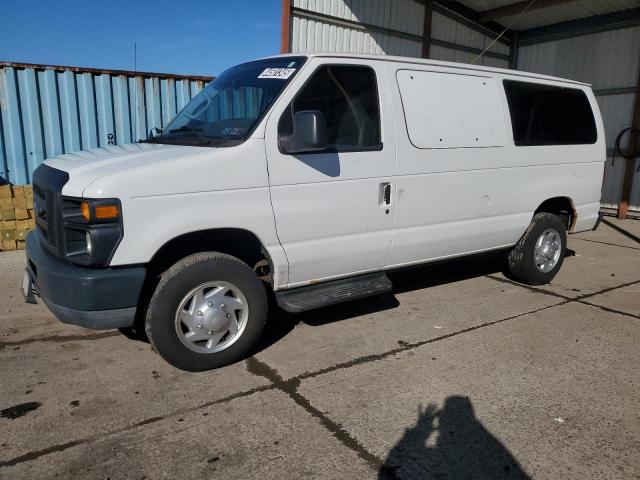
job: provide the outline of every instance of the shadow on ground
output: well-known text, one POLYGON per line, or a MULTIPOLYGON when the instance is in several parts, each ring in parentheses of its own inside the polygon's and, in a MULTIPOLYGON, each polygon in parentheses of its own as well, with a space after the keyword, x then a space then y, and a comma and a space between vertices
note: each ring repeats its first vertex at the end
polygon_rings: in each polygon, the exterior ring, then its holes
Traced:
MULTIPOLYGON (((394 285, 393 292, 298 314, 292 314, 284 311, 278 307, 272 294, 269 296, 270 312, 266 327, 258 343, 250 355, 254 355, 268 348, 285 337, 301 322, 311 326, 319 326, 350 319, 360 316, 392 309, 400 306, 395 294, 437 286, 504 271, 504 255, 500 253, 490 253, 412 268, 389 272, 388 275, 394 285)), ((141 317, 135 327, 121 330, 124 335, 132 340, 147 342, 141 317)))
POLYGON ((423 410, 420 406, 416 424, 407 430, 397 444, 391 449, 379 473, 378 479, 445 479, 449 480, 466 479, 488 480, 511 479, 525 480, 530 479, 519 463, 503 444, 487 430, 476 417, 470 398, 462 396, 452 396, 447 398, 442 409, 438 410, 433 404, 428 406, 423 410))
POLYGON ((632 240, 640 244, 640 237, 637 236, 633 234, 627 230, 615 224, 608 220, 605 219, 601 221, 619 233, 632 240))
POLYGON ((437 286, 504 271, 504 255, 499 252, 462 258, 456 260, 422 266, 387 273, 394 286, 391 293, 345 303, 298 314, 292 314, 284 311, 277 306, 274 298, 270 299, 270 313, 268 322, 264 332, 253 354, 261 352, 288 335, 299 322, 312 326, 319 326, 350 319, 360 316, 392 309, 400 306, 395 294, 437 286))

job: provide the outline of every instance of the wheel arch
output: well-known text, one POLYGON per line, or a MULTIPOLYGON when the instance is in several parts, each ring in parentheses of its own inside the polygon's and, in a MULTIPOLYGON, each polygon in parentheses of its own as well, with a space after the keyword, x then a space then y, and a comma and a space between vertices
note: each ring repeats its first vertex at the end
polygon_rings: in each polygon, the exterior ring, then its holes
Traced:
POLYGON ((542 202, 535 210, 533 215, 542 212, 555 214, 561 218, 568 232, 572 231, 574 229, 577 219, 577 214, 573 200, 570 197, 562 196, 549 198, 542 202))
POLYGON ((159 274, 181 259, 192 254, 207 251, 215 251, 233 256, 241 260, 255 270, 257 265, 266 263, 270 279, 266 280, 270 283, 274 267, 272 259, 264 244, 256 234, 248 230, 239 228, 215 228, 194 231, 179 235, 165 242, 154 254, 148 264, 148 271, 152 274, 159 274))

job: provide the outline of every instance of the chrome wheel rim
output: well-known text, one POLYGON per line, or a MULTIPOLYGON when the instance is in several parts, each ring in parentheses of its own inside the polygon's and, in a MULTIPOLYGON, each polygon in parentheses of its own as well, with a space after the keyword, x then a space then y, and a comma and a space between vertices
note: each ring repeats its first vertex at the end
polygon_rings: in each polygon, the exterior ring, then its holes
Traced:
POLYGON ((534 256, 534 261, 537 268, 540 272, 547 273, 553 269, 559 261, 562 249, 562 242, 560 234, 554 229, 546 229, 538 238, 535 245, 534 256))
POLYGON ((207 354, 219 352, 226 349, 238 340, 246 327, 249 314, 248 302, 241 290, 231 283, 220 281, 212 281, 197 286, 184 296, 177 309, 175 316, 175 327, 176 333, 182 344, 194 352, 207 354))

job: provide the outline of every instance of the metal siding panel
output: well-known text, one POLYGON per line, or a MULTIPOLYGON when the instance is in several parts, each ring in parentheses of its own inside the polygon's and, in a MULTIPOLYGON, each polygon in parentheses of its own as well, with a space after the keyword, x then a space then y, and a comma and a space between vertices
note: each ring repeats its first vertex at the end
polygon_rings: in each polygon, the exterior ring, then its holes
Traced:
POLYGON ((637 81, 640 62, 640 27, 631 27, 607 32, 603 32, 560 40, 525 46, 520 49, 518 67, 521 70, 553 75, 591 83, 595 89, 634 87, 637 81))
POLYGON ((601 203, 603 207, 616 209, 618 206, 621 194, 623 173, 624 173, 625 160, 621 158, 612 160, 608 159, 605 164, 604 177, 603 181, 601 203))
POLYGON ((61 115, 64 153, 77 151, 82 149, 77 90, 75 73, 69 71, 55 73, 57 75, 60 99, 60 107, 61 115))
POLYGON ((640 174, 638 173, 640 170, 640 159, 636 159, 632 188, 630 201, 629 206, 629 211, 640 212, 640 174))
POLYGON ((294 52, 299 51, 298 44, 298 39, 299 25, 300 19, 294 16, 291 21, 290 39, 291 51, 294 52))
POLYGON ((313 42, 314 40, 314 34, 313 34, 315 26, 315 22, 311 21, 306 21, 306 27, 305 31, 306 41, 303 47, 305 51, 314 51, 314 46, 313 42))
POLYGON ((148 124, 148 130, 155 128, 162 128, 161 106, 160 101, 160 80, 156 77, 151 78, 145 78, 146 113, 146 116, 148 124))
POLYGON ((456 51, 451 49, 439 46, 432 45, 430 55, 432 59, 444 61, 455 61, 456 51))
MULTIPOLYGON (((334 25, 328 22, 299 18, 294 15, 292 26, 292 52, 322 51, 356 53, 388 54, 421 57, 421 42, 373 31, 367 31, 334 25)), ((346 13, 341 16, 346 19, 346 13)))
MULTIPOLYGON (((3 183, 8 180, 8 171, 7 158, 5 153, 4 136, 4 131, 2 121, 2 116, 0 111, 0 183, 3 183)), ((0 110, 2 107, 2 90, 0 84, 0 110)))
POLYGON ((111 86, 111 76, 106 74, 95 76, 95 87, 98 127, 98 147, 104 147, 115 142, 115 130, 113 98, 111 86))
POLYGON ((19 88, 23 134, 27 166, 26 177, 26 182, 30 182, 30 174, 41 162, 45 157, 44 143, 42 133, 42 124, 40 114, 40 108, 36 74, 35 70, 19 70, 17 73, 19 88))
MULTIPOLYGON (((609 95, 596 97, 599 105, 605 128, 605 135, 608 148, 613 148, 615 140, 620 130, 629 126, 632 118, 633 106, 635 94, 627 94, 625 95, 609 95)), ((621 146, 625 148, 626 144, 621 146)))
MULTIPOLYGON (((444 41, 451 43, 483 50, 493 42, 494 37, 488 36, 438 12, 433 12, 432 17, 432 39, 444 41)), ((509 55, 509 46, 499 42, 495 42, 488 50, 488 51, 505 55, 509 55)), ((456 56, 458 58, 470 58, 469 53, 456 56)), ((470 62, 478 55, 473 55, 470 62)), ((432 54, 431 58, 435 58, 432 54)))
POLYGON ((175 82, 176 94, 176 108, 178 112, 187 105, 190 99, 189 96, 188 84, 186 80, 178 80, 175 82))
POLYGON ((136 141, 147 138, 148 132, 146 120, 144 88, 144 78, 139 76, 128 78, 130 107, 133 137, 134 135, 134 141, 136 141))
POLYGON ((162 109, 163 127, 167 125, 176 115, 176 101, 175 80, 171 78, 166 79, 161 79, 161 91, 162 109))
POLYGON ((508 60, 503 60, 496 58, 484 56, 482 60, 482 64, 486 66, 498 68, 509 68, 509 64, 508 60))
POLYGON ((111 78, 111 86, 113 94, 113 108, 115 127, 115 134, 114 143, 117 144, 131 143, 132 139, 131 119, 128 84, 127 78, 123 75, 119 75, 111 78))
MULTIPOLYGON (((424 10, 424 6, 414 0, 322 0, 314 1, 294 0, 293 7, 316 14, 328 15, 345 20, 357 22, 395 30, 416 35, 422 35, 424 10)), ((309 51, 308 36, 311 32, 317 31, 315 26, 309 27, 308 23, 317 23, 314 20, 299 18, 294 12, 293 16, 292 51, 309 51)), ((316 41, 315 46, 319 47, 320 43, 316 41)))
MULTIPOLYGON (((37 71, 40 95, 41 109, 45 147, 45 154, 47 157, 59 155, 64 153, 61 114, 61 107, 56 74, 53 70, 37 71)), ((38 159, 38 163, 42 162, 43 158, 38 159)))
POLYGON ((95 92, 92 74, 88 73, 82 73, 77 75, 76 82, 78 90, 78 101, 80 122, 81 142, 81 149, 98 148, 98 127, 96 113, 96 103, 95 92))
POLYGON ((2 70, 0 77, 0 85, 2 112, 2 123, 4 131, 4 138, 7 166, 5 170, 7 179, 12 183, 27 183, 27 172, 24 149, 19 101, 18 84, 15 69, 10 67, 2 70))
MULTIPOLYGON (((421 57, 422 51, 421 41, 405 38, 400 35, 333 24, 330 19, 305 18, 303 13, 293 13, 292 20, 291 43, 293 52, 323 51, 386 54, 421 57)), ((329 15, 346 20, 372 25, 415 35, 421 36, 423 28, 424 5, 413 0, 382 0, 362 1, 326 0, 315 2, 307 2, 294 0, 294 6, 312 13, 329 15)), ((432 32, 433 38, 482 50, 491 44, 494 39, 441 14, 434 12, 432 32)), ((505 55, 509 54, 509 47, 497 41, 488 51, 505 55)), ((467 52, 460 52, 453 57, 466 62, 472 61, 476 56, 467 52)), ((492 59, 491 64, 508 66, 508 62, 492 59)))
POLYGON ((187 78, 163 77, 166 87, 165 97, 160 96, 160 77, 153 76, 146 79, 131 72, 118 72, 116 77, 105 71, 85 70, 72 70, 65 67, 35 67, 28 65, 2 65, 0 69, 0 177, 16 184, 27 183, 34 169, 46 158, 66 153, 109 145, 109 135, 113 134, 112 143, 119 144, 147 138, 149 127, 148 117, 160 127, 163 109, 170 118, 204 87, 204 81, 187 78), (167 103, 163 106, 160 101, 163 97, 167 103))
POLYGON ((313 39, 313 46, 312 50, 318 51, 321 47, 321 42, 322 26, 323 24, 319 22, 315 22, 314 24, 313 39))

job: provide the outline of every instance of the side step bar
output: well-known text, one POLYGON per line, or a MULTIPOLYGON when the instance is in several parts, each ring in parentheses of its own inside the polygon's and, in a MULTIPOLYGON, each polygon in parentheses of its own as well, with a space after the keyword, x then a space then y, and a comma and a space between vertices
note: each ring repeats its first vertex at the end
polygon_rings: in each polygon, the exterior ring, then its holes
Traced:
POLYGON ((319 284, 301 287, 289 290, 277 291, 275 294, 278 305, 286 311, 296 313, 358 299, 391 291, 393 285, 385 273, 380 272, 355 277, 337 280, 319 284))

